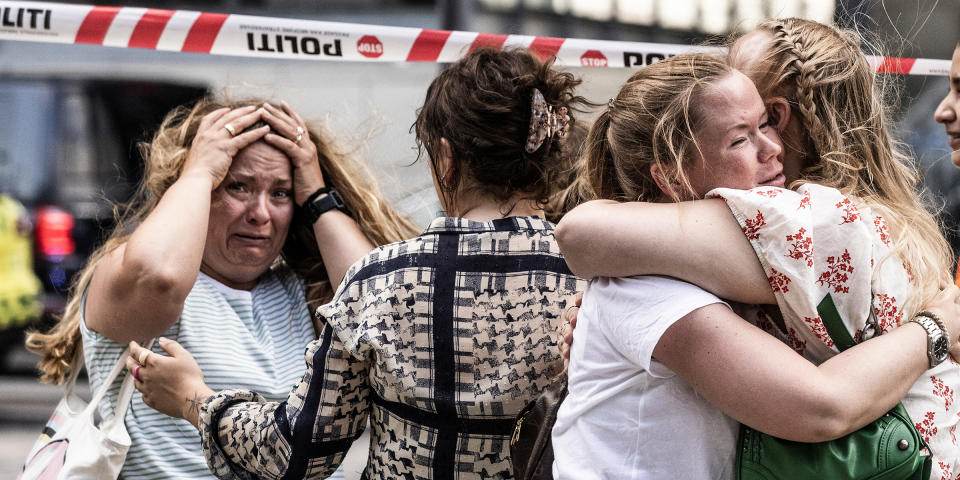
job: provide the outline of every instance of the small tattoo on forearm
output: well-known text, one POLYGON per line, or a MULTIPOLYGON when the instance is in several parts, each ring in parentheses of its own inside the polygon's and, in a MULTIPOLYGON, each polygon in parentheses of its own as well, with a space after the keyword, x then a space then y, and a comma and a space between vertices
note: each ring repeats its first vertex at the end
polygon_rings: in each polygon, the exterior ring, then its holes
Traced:
POLYGON ((199 411, 201 406, 204 402, 204 400, 198 393, 194 393, 194 398, 187 398, 186 400, 189 405, 188 408, 188 414, 195 415, 199 416, 199 411))

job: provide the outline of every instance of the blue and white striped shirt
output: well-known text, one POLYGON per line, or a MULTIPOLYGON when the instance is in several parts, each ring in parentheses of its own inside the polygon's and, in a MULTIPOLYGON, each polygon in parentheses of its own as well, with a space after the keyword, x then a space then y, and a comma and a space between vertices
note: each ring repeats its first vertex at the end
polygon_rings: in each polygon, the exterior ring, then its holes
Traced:
MULTIPOLYGON (((194 356, 203 371, 207 385, 214 390, 240 388, 255 391, 272 400, 284 400, 289 392, 289 386, 297 382, 304 373, 303 353, 306 345, 316 337, 305 300, 302 282, 289 269, 279 268, 266 273, 251 291, 234 290, 201 273, 186 300, 181 318, 162 335, 178 342, 194 356)), ((132 443, 120 477, 127 479, 214 479, 207 466, 196 429, 185 420, 171 418, 154 410, 143 403, 140 393, 135 391, 125 421, 132 443)), ((84 327, 82 331, 85 360, 94 391, 99 388, 125 347, 84 327)), ((100 407, 100 415, 111 417, 122 375, 110 389, 100 407)), ((158 345, 152 351, 165 355, 158 345)))

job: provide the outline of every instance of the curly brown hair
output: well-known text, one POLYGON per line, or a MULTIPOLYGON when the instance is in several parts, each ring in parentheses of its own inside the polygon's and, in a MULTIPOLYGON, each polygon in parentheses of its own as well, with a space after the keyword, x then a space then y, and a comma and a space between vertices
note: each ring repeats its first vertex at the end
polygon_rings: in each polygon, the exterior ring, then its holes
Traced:
POLYGON ((553 70, 552 61, 542 62, 525 50, 495 50, 483 48, 474 51, 448 67, 436 77, 428 88, 425 100, 412 127, 416 134, 419 160, 426 152, 436 172, 441 150, 441 139, 446 139, 452 150, 453 163, 452 180, 448 183, 436 178, 443 195, 449 200, 465 189, 473 189, 504 202, 519 192, 542 205, 546 204, 553 190, 559 186, 555 182, 562 163, 562 142, 551 136, 535 152, 527 152, 525 148, 530 126, 533 89, 538 89, 548 104, 556 109, 567 107, 572 125, 574 113, 590 103, 572 91, 581 83, 572 73, 553 70))

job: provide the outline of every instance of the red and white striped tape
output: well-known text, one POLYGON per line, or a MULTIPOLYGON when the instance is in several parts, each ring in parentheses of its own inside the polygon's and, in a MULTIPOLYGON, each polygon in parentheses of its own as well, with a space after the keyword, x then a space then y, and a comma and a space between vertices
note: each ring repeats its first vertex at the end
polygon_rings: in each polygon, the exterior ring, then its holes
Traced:
MULTIPOLYGON (((23 1, 0 1, 0 40, 10 40, 99 45, 263 58, 388 62, 452 62, 478 47, 524 47, 542 58, 557 56, 557 65, 597 67, 640 67, 678 53, 717 50, 709 47, 637 42, 627 42, 493 34, 289 19, 257 16, 127 7, 111 7, 23 1)), ((915 75, 949 75, 950 60, 879 57, 870 57, 878 72, 915 75)))

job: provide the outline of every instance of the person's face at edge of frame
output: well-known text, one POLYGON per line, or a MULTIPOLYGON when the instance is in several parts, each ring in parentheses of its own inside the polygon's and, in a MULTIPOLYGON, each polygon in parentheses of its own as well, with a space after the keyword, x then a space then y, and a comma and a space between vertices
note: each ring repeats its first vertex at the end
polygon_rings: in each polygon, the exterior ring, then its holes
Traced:
POLYGON ((206 241, 200 270, 231 288, 248 290, 254 287, 259 276, 265 273, 278 256, 287 236, 294 213, 292 168, 287 155, 262 141, 258 141, 238 152, 225 179, 213 192, 206 241))
MULTIPOLYGON (((732 66, 754 80, 760 77, 756 73, 760 67, 759 64, 774 34, 764 29, 758 29, 742 36, 731 45, 729 59, 732 66)), ((804 153, 788 146, 792 145, 797 146, 805 144, 801 141, 802 129, 799 117, 791 114, 788 123, 778 131, 782 139, 782 144, 787 146, 781 156, 783 171, 787 185, 800 178, 803 165, 804 153)), ((763 101, 770 100, 764 97, 763 101)), ((761 85, 757 85, 758 90, 761 85)))
POLYGON ((949 90, 947 94, 935 110, 935 120, 944 125, 948 136, 949 145, 952 149, 951 158, 954 165, 960 167, 960 117, 960 82, 960 44, 958 44, 953 54, 949 78, 949 90))
POLYGON ((712 86, 703 96, 701 108, 705 115, 704 123, 696 135, 704 158, 697 158, 692 167, 687 169, 687 174, 694 191, 700 196, 717 187, 747 189, 759 186, 784 187, 783 163, 778 159, 783 150, 778 133, 770 124, 765 106, 752 82, 743 74, 735 71, 712 86))

